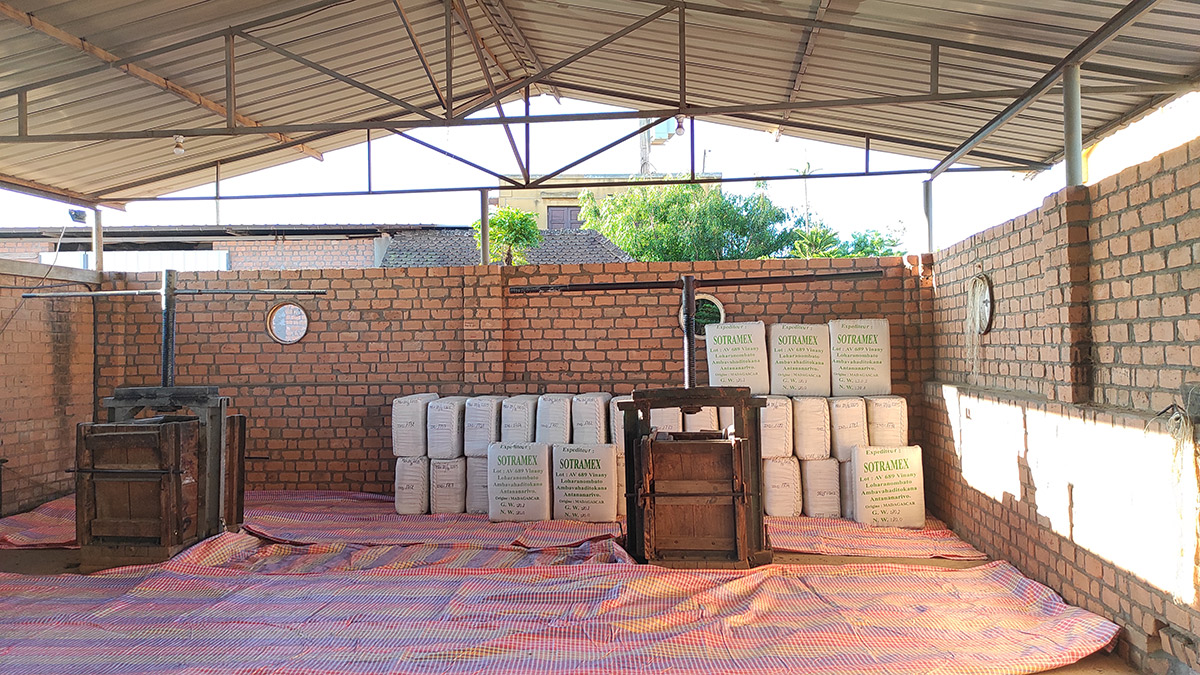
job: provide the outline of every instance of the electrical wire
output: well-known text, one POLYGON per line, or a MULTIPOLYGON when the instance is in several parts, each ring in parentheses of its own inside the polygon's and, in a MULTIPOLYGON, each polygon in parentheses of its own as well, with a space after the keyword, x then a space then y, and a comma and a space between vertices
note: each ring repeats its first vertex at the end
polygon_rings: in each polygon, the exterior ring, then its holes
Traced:
MULTIPOLYGON (((68 224, 64 224, 55 244, 54 251, 54 255, 49 264, 45 273, 35 286, 23 290, 36 290, 45 287, 45 282, 53 271, 61 250, 61 246, 68 224)), ((2 337, 12 322, 19 313, 25 303, 26 298, 22 297, 12 312, 0 327, 0 337, 2 337)))

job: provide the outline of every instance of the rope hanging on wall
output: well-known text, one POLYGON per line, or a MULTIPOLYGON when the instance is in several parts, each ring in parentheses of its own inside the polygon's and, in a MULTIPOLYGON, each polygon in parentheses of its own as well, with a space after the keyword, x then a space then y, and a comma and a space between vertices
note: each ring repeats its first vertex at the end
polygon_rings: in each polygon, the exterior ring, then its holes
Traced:
POLYGON ((991 331, 994 302, 992 283, 989 277, 983 273, 982 263, 976 265, 977 274, 967 281, 966 296, 966 313, 963 327, 969 371, 969 381, 974 384, 978 382, 980 371, 981 336, 991 331))

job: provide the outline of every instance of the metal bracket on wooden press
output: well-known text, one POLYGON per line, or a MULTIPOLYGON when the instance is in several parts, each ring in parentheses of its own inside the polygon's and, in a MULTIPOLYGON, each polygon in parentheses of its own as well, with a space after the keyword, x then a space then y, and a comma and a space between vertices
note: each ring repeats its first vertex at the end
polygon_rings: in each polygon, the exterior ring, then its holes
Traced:
POLYGON ((884 273, 882 269, 864 271, 835 273, 819 273, 699 279, 689 274, 673 281, 610 282, 567 284, 549 284, 509 287, 509 291, 514 294, 560 293, 567 292, 608 292, 622 290, 638 290, 647 291, 680 289, 682 293, 684 336, 684 388, 695 387, 696 372, 695 341, 695 293, 697 288, 732 286, 808 283, 827 281, 839 281, 882 277, 884 273))
POLYGON ((24 293, 22 298, 60 298, 158 295, 161 299, 162 325, 161 338, 162 374, 161 387, 173 387, 175 376, 175 321, 177 296, 216 295, 326 295, 326 290, 266 289, 177 289, 177 271, 168 269, 161 272, 161 286, 156 289, 109 291, 62 292, 40 293, 24 293))

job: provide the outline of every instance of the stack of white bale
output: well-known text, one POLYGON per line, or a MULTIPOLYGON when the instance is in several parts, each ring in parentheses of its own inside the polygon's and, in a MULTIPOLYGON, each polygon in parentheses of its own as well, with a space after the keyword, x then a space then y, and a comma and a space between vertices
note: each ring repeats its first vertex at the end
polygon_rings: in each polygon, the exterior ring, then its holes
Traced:
POLYGON ((794 455, 793 410, 792 399, 786 396, 771 396, 761 397, 766 403, 759 411, 759 435, 761 451, 763 459, 774 457, 786 457, 794 455))
POLYGON ((906 400, 900 396, 867 396, 865 400, 869 443, 874 446, 895 447, 908 445, 908 413, 906 400))
POLYGON ((571 410, 573 395, 569 394, 545 394, 539 397, 537 406, 535 439, 537 443, 551 444, 560 443, 564 444, 571 442, 572 423, 571 410))
POLYGON ((574 442, 578 444, 604 444, 609 442, 608 407, 612 394, 601 392, 590 392, 574 396, 571 403, 572 437, 574 442))
POLYGON ((838 518, 841 514, 839 478, 839 462, 833 457, 823 459, 801 461, 801 478, 804 512, 806 516, 825 518, 838 518))
POLYGON ((452 459, 431 459, 429 463, 429 481, 430 487, 429 496, 430 512, 436 514, 448 514, 461 513, 465 511, 467 488, 467 469, 465 456, 452 459))
POLYGON ((432 459, 454 459, 463 456, 463 451, 465 416, 465 406, 468 398, 464 396, 449 396, 430 402, 427 411, 427 455, 432 459))
POLYGON ((717 407, 702 407, 697 413, 684 414, 683 426, 683 430, 688 432, 711 431, 717 431, 721 429, 717 407))
POLYGON ((525 394, 506 398, 503 402, 501 408, 501 441, 505 443, 529 443, 534 441, 536 434, 536 414, 539 396, 534 394, 525 394))
POLYGON ((471 398, 466 402, 464 418, 464 444, 466 488, 465 509, 467 513, 486 513, 488 501, 487 466, 486 460, 488 447, 492 443, 500 441, 502 410, 506 397, 500 396, 480 396, 471 398))
POLYGON ((830 393, 830 332, 827 324, 788 324, 776 323, 769 326, 770 358, 770 391, 774 395, 828 397, 830 393))
POLYGON ((765 514, 770 516, 793 517, 803 515, 803 503, 800 462, 792 455, 782 457, 763 458, 762 484, 763 488, 763 502, 765 514))
POLYGON ((677 432, 684 431, 683 420, 683 412, 678 408, 656 408, 650 410, 650 426, 661 432, 677 432))
POLYGON ((487 514, 489 510, 489 475, 488 460, 486 454, 482 457, 466 457, 466 475, 467 487, 465 509, 466 513, 475 514, 487 514))
POLYGON ((831 430, 829 399, 818 397, 795 397, 793 401, 793 440, 795 454, 801 461, 829 458, 831 447, 831 430))
POLYGON ((834 397, 853 396, 886 395, 891 394, 891 368, 890 331, 887 319, 850 319, 830 321, 829 326, 831 345, 831 390, 834 397))
POLYGON ((617 504, 617 512, 619 516, 627 515, 627 500, 625 496, 627 483, 625 458, 626 458, 624 412, 618 408, 618 404, 625 401, 632 401, 632 396, 625 395, 614 397, 610 400, 609 405, 610 439, 616 450, 617 484, 618 499, 617 504))
POLYGON ((850 461, 854 447, 868 444, 866 406, 864 399, 857 397, 837 397, 829 399, 832 434, 832 454, 839 462, 850 461))
POLYGON ((606 522, 616 520, 617 510, 616 447, 611 444, 583 445, 575 444, 555 444, 552 449, 554 487, 553 492, 553 519, 572 520, 588 522, 606 522))
POLYGON ((392 402, 392 440, 393 452, 396 457, 394 486, 395 510, 400 515, 415 515, 427 513, 429 508, 429 460, 427 456, 427 413, 428 405, 439 398, 436 393, 421 393, 398 398, 392 402))
POLYGON ((770 393, 770 381, 766 343, 765 326, 760 320, 753 322, 712 324, 706 327, 705 347, 710 386, 748 387, 752 395, 765 395, 770 393))
POLYGON ((494 522, 509 521, 523 522, 528 521, 549 520, 552 514, 551 493, 551 449, 549 445, 538 443, 501 443, 489 445, 487 461, 489 492, 488 511, 489 519, 494 522))

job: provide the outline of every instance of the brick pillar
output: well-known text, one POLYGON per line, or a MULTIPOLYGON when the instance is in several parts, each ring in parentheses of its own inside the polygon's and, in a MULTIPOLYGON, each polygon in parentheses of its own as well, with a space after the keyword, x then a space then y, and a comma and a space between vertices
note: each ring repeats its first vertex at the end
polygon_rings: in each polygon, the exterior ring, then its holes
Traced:
POLYGON ((1089 304, 1090 250, 1088 229, 1091 217, 1091 203, 1088 188, 1080 186, 1067 188, 1046 198, 1043 206, 1042 269, 1043 307, 1041 324, 1045 335, 1040 358, 1046 366, 1048 376, 1042 383, 1042 392, 1048 399, 1071 403, 1086 403, 1091 401, 1091 334, 1089 304))
POLYGON ((496 265, 464 267, 464 288, 463 343, 464 355, 463 378, 467 391, 477 394, 502 393, 507 356, 505 348, 505 306, 506 268, 496 265))

